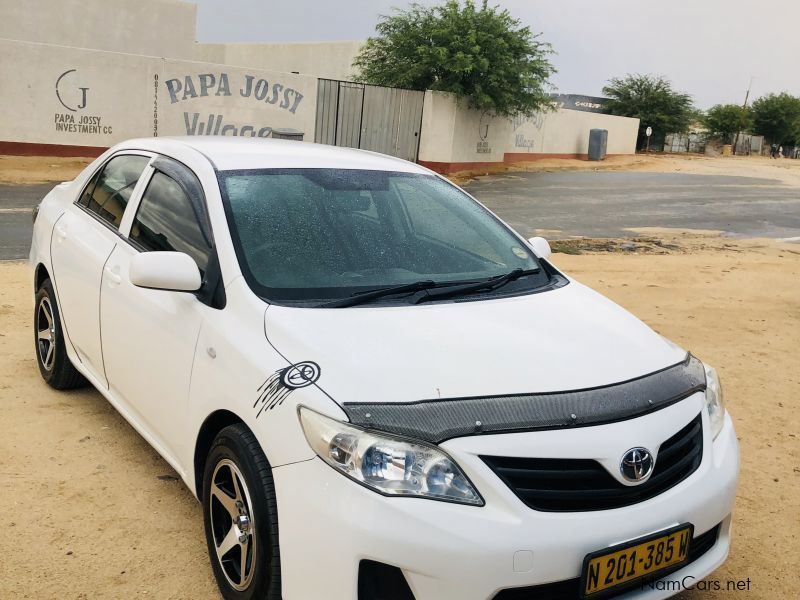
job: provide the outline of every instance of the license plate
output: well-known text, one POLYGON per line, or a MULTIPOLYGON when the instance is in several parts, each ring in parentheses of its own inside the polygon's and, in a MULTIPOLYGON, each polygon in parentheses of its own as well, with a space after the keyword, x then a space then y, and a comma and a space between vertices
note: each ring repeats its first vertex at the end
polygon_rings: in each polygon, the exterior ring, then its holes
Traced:
POLYGON ((685 524, 587 555, 584 562, 581 580, 581 592, 583 598, 599 596, 615 587, 681 564, 687 560, 689 547, 693 534, 693 524, 685 524))

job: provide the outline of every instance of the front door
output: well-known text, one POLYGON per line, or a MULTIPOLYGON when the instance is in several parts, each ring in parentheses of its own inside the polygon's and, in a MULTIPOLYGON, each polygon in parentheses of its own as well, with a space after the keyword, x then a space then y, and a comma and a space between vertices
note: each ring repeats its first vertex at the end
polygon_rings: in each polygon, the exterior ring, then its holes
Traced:
POLYGON ((211 253, 211 245, 201 231, 196 214, 183 188, 172 178, 157 169, 146 187, 133 220, 127 241, 121 241, 110 256, 103 277, 100 318, 102 331, 103 358, 111 390, 156 438, 155 442, 171 457, 183 456, 181 445, 184 441, 182 434, 195 349, 205 312, 211 310, 192 293, 139 288, 130 283, 129 270, 131 258, 141 251, 178 251, 187 253, 196 261, 202 273, 206 271, 211 253))
POLYGON ((118 232, 124 211, 136 185, 151 157, 138 155, 118 155, 109 160, 90 180, 78 201, 69 207, 55 224, 51 242, 51 257, 58 301, 66 333, 82 364, 103 385, 107 385, 101 349, 99 312, 101 279, 106 262, 120 238, 118 232))

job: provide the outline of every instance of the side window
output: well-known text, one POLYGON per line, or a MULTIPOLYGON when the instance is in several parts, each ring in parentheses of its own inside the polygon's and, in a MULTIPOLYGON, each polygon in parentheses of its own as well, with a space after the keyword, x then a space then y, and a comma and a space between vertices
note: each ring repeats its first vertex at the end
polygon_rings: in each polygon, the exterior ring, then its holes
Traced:
POLYGON ((203 234, 191 202, 180 186, 170 177, 156 170, 144 193, 130 232, 129 238, 146 251, 177 251, 186 253, 196 261, 201 273, 205 273, 211 252, 211 247, 203 234))
POLYGON ((80 199, 78 203, 87 208, 88 208, 90 202, 97 182, 102 173, 102 170, 94 174, 86 186, 80 199))
POLYGON ((118 230, 127 203, 140 176, 150 159, 144 156, 132 155, 122 155, 113 158, 105 165, 101 172, 94 176, 84 191, 79 203, 118 230))

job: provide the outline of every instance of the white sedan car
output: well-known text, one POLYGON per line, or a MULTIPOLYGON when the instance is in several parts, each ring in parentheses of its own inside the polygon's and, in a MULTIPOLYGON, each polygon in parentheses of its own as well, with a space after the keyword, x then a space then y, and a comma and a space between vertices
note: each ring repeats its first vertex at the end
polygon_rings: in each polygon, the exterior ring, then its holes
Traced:
POLYGON ((54 388, 67 389, 87 382, 96 387, 180 475, 203 506, 209 558, 223 597, 233 599, 442 600, 598 597, 663 598, 713 572, 727 557, 739 462, 737 441, 715 370, 659 335, 618 306, 562 273, 548 260, 549 246, 541 237, 526 241, 458 187, 418 165, 373 153, 293 142, 198 138, 132 140, 108 150, 73 181, 58 185, 41 203, 35 221, 30 263, 34 271, 36 352, 42 377, 54 388))

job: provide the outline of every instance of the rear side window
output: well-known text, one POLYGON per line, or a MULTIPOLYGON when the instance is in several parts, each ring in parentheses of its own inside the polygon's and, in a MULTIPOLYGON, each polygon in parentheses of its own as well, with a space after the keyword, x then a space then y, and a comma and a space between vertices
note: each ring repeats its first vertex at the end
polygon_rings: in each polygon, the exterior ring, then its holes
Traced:
POLYGON ((150 158, 136 155, 123 155, 112 158, 90 182, 81 198, 78 202, 114 228, 118 229, 125 209, 135 186, 150 158))
POLYGON ((179 184, 167 175, 156 171, 144 193, 130 232, 129 239, 133 241, 145 251, 179 251, 187 254, 194 259, 202 273, 206 272, 211 252, 211 245, 202 232, 199 221, 191 202, 179 184))
POLYGON ((86 186, 84 190, 82 195, 79 200, 79 204, 87 208, 88 208, 91 201, 92 197, 97 181, 102 174, 104 170, 100 170, 92 176, 91 180, 86 186))

